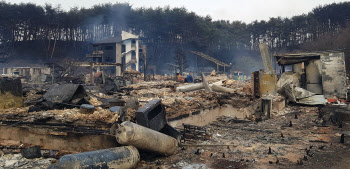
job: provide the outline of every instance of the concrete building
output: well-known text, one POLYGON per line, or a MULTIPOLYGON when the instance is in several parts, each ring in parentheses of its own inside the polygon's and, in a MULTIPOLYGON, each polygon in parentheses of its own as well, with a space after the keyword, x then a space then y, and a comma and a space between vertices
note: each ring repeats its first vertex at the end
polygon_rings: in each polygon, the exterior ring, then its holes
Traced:
POLYGON ((114 74, 117 76, 121 76, 123 71, 128 69, 132 69, 139 72, 139 47, 138 36, 132 34, 124 31, 122 31, 121 37, 113 37, 104 39, 96 42, 92 44, 93 46, 93 53, 86 56, 92 59, 93 62, 106 63, 119 63, 123 66, 111 66, 100 68, 107 74, 114 74))
POLYGON ((33 81, 45 81, 46 77, 50 75, 51 75, 51 69, 47 67, 7 67, 3 68, 3 75, 10 76, 19 76, 26 77, 28 80, 33 81))
POLYGON ((330 51, 313 52, 303 53, 293 53, 275 54, 276 59, 278 64, 282 67, 282 72, 285 72, 286 67, 288 66, 292 67, 292 72, 301 74, 301 82, 300 87, 301 87, 316 94, 323 95, 327 98, 331 98, 335 96, 338 98, 347 98, 346 76, 345 61, 345 53, 341 50, 332 50, 330 51))

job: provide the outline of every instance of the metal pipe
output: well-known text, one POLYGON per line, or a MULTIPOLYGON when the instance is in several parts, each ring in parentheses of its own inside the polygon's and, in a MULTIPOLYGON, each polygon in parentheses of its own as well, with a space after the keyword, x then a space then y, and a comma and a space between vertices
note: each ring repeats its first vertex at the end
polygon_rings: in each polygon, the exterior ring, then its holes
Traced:
POLYGON ((212 92, 212 89, 210 88, 208 83, 206 79, 205 78, 204 74, 202 73, 201 72, 202 82, 204 87, 207 92, 212 92))
POLYGON ((58 163, 50 165, 47 169, 64 169, 69 168, 76 169, 99 168, 104 168, 108 169, 109 168, 128 169, 135 168, 140 159, 140 156, 138 151, 135 147, 131 146, 126 146, 122 147, 119 147, 82 153, 65 155, 59 159, 58 163))
POLYGON ((211 88, 213 91, 219 92, 234 93, 235 90, 230 88, 225 87, 213 84, 211 88))
POLYGON ((136 147, 137 148, 154 152, 164 155, 169 156, 175 153, 178 144, 177 140, 172 137, 156 131, 131 122, 129 121, 125 121, 117 127, 116 132, 116 138, 117 142, 123 145, 131 145, 136 147))
POLYGON ((176 91, 181 92, 186 92, 198 90, 203 89, 204 87, 203 83, 194 83, 196 84, 191 84, 183 86, 177 87, 176 86, 176 91))
POLYGON ((192 84, 187 85, 178 87, 176 89, 177 92, 186 92, 193 91, 197 90, 204 89, 209 92, 212 92, 212 90, 209 85, 205 78, 204 74, 202 73, 201 75, 202 79, 202 83, 198 83, 192 84))

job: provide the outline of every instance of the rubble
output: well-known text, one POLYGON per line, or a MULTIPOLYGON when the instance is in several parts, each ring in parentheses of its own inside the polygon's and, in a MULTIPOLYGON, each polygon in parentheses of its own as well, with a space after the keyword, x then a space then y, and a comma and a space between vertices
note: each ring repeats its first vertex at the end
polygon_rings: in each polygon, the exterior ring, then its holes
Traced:
MULTIPOLYGON (((121 145, 128 146, 135 146, 135 151, 140 152, 139 157, 141 161, 137 160, 131 166, 172 168, 200 166, 211 168, 223 168, 227 164, 239 167, 267 168, 273 165, 285 167, 301 161, 307 166, 312 159, 311 154, 323 154, 323 150, 329 151, 329 144, 339 143, 343 133, 344 145, 348 142, 346 129, 349 125, 345 122, 339 122, 348 119, 346 113, 339 113, 329 114, 318 118, 318 107, 301 107, 300 104, 331 106, 323 104, 327 101, 323 96, 305 89, 301 83, 302 75, 285 73, 277 83, 270 82, 276 86, 265 88, 261 86, 256 90, 255 80, 230 80, 226 75, 218 73, 207 76, 202 75, 202 82, 193 84, 181 83, 156 75, 157 81, 145 82, 139 79, 134 78, 135 84, 121 85, 116 89, 100 90, 106 88, 107 83, 100 79, 101 83, 98 79, 102 74, 95 79, 96 85, 78 84, 32 85, 24 84, 25 89, 23 97, 26 102, 26 107, 4 109, 0 111, 0 132, 13 134, 4 134, 0 136, 0 144, 7 153, 18 153, 32 147, 40 145, 41 151, 48 151, 41 156, 36 156, 34 160, 52 157, 59 158, 64 155, 53 167, 67 167, 64 160, 74 159, 81 154, 100 154, 94 156, 109 156, 108 148, 119 149, 121 145), (301 153, 305 145, 324 147, 318 151, 312 150, 306 155, 308 160, 304 159, 305 154, 301 153), (275 94, 269 89, 277 89, 282 95, 275 94), (15 144, 9 144, 9 140, 16 140, 15 144), (299 104, 288 104, 291 102, 299 104)), ((111 161, 101 160, 87 164, 88 159, 83 162, 74 161, 79 165, 106 165, 111 161)), ((340 99, 336 98, 333 105, 342 106, 346 104, 337 104, 340 99)), ((266 75, 271 79, 275 79, 274 75, 266 75)), ((262 77, 258 83, 267 80, 262 77)), ((0 166, 6 166, 1 163, 2 157, 0 157, 0 166)), ((6 164, 16 168, 15 164, 6 164)), ((336 111, 341 112, 338 107, 336 111)))
POLYGON ((19 168, 32 168, 36 169, 43 168, 47 168, 51 163, 56 161, 56 159, 52 158, 42 158, 44 157, 33 159, 27 159, 22 157, 21 154, 5 154, 7 155, 2 155, 0 158, 0 168, 8 169, 19 168))
POLYGON ((42 99, 37 103, 33 106, 29 108, 29 112, 45 110, 68 108, 76 107, 77 105, 88 104, 89 104, 88 100, 88 96, 83 86, 82 85, 74 84, 55 84, 44 94, 42 99))
POLYGON ((41 151, 40 147, 30 147, 28 148, 22 149, 21 152, 22 157, 29 159, 38 158, 39 158, 43 155, 41 155, 41 151))

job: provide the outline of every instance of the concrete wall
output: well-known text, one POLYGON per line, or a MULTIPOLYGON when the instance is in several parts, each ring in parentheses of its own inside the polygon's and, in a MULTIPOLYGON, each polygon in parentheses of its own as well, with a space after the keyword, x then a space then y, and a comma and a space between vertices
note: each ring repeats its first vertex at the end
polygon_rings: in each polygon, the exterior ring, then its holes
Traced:
POLYGON ((7 67, 3 68, 3 74, 9 75, 11 76, 18 72, 18 75, 21 76, 30 77, 30 80, 35 80, 39 78, 40 76, 45 75, 49 75, 51 74, 51 70, 50 68, 40 67, 12 67, 6 68, 7 67))
POLYGON ((274 75, 268 74, 264 74, 260 73, 259 82, 259 86, 260 94, 263 95, 271 95, 276 96, 277 92, 277 75, 273 74, 274 75))
POLYGON ((347 94, 346 82, 346 78, 345 59, 344 52, 336 52, 332 53, 325 53, 320 56, 321 62, 322 79, 323 89, 323 93, 326 98, 330 98, 331 97, 336 96, 339 98, 346 98, 347 94))
POLYGON ((306 89, 314 93, 322 95, 323 93, 322 80, 321 61, 318 59, 312 59, 314 60, 310 60, 306 65, 306 89))
MULTIPOLYGON (((116 54, 115 58, 116 62, 114 63, 122 63, 122 52, 121 54, 122 48, 122 44, 118 44, 120 43, 116 44, 116 54)), ((116 76, 121 76, 122 69, 121 66, 117 66, 115 67, 116 71, 116 76)))
MULTIPOLYGON (((133 50, 131 48, 131 39, 123 41, 124 46, 125 44, 125 49, 126 55, 124 56, 125 58, 125 63, 128 63, 131 59, 131 52, 129 51, 133 50)), ((129 67, 125 67, 124 69, 126 69, 131 66, 127 66, 129 67)))
POLYGON ((116 59, 115 61, 116 51, 116 44, 114 43, 110 43, 112 44, 104 44, 94 45, 94 51, 102 51, 104 52, 103 55, 104 56, 102 62, 113 63, 115 63, 116 59))
POLYGON ((126 39, 128 40, 124 40, 123 43, 125 46, 125 53, 126 53, 124 57, 125 57, 125 63, 127 63, 131 61, 132 59, 132 51, 134 51, 136 56, 136 63, 134 63, 125 67, 125 69, 127 69, 134 66, 131 65, 134 65, 135 69, 133 70, 139 71, 139 51, 138 53, 139 47, 138 40, 135 39, 136 42, 134 46, 132 43, 132 39, 126 39))

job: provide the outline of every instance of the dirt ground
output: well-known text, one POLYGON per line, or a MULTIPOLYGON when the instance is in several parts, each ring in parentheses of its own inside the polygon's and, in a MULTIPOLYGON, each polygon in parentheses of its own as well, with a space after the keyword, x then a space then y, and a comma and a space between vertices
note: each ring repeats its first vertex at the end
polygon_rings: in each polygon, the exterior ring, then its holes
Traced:
MULTIPOLYGON (((167 119, 175 119, 184 115, 192 116, 194 112, 198 112, 204 109, 217 111, 220 116, 200 116, 196 120, 192 120, 193 125, 204 125, 207 129, 210 139, 204 140, 195 140, 184 142, 179 147, 177 153, 168 157, 157 156, 149 152, 140 151, 141 159, 137 168, 148 169, 166 169, 171 168, 194 169, 251 168, 255 169, 266 168, 315 168, 319 169, 340 168, 349 168, 350 161, 349 142, 340 143, 341 132, 349 130, 349 126, 341 128, 329 122, 329 119, 320 118, 319 107, 306 107, 295 105, 289 105, 283 111, 273 112, 271 120, 255 117, 253 111, 250 117, 237 118, 237 114, 244 114, 245 108, 250 107, 261 101, 252 97, 250 92, 244 89, 250 86, 249 82, 232 82, 223 86, 235 89, 235 93, 220 93, 216 92, 208 93, 203 90, 183 93, 174 91, 174 86, 185 85, 172 81, 162 81, 160 82, 145 82, 129 86, 123 92, 108 96, 98 93, 91 95, 90 102, 94 105, 102 105, 103 99, 118 97, 122 99, 137 98, 139 105, 127 114, 135 113, 136 109, 154 99, 162 99, 162 104, 166 107, 167 119), (210 120, 206 119, 199 120, 204 117, 211 117, 210 120), (225 111, 217 109, 225 106, 225 111)), ((4 121, 13 120, 11 124, 30 123, 48 123, 52 122, 107 130, 112 118, 115 114, 106 109, 100 107, 92 114, 81 114, 78 108, 70 109, 45 111, 28 113, 27 107, 9 109, 0 111, 0 120, 4 121)), ((5 141, 0 140, 1 151, 0 152, 0 168, 45 168, 58 159, 50 158, 42 158, 31 160, 26 159, 21 156, 17 145, 23 144, 19 142, 14 149, 9 149, 8 143, 1 144, 5 141)), ((209 79, 207 80, 215 83, 218 79, 209 79)))
POLYGON ((207 126, 212 136, 210 140, 202 141, 198 141, 195 143, 189 143, 183 146, 176 155, 169 157, 156 158, 141 162, 140 168, 211 168, 215 169, 226 168, 311 168, 326 169, 333 168, 348 168, 350 161, 349 145, 340 143, 340 133, 342 129, 332 125, 323 125, 317 124, 318 120, 318 107, 286 107, 288 113, 268 120, 260 122, 240 121, 230 117, 223 117, 207 126), (271 147, 271 153, 268 152, 271 147), (292 126, 289 125, 291 120, 292 126), (294 115, 297 114, 297 119, 294 115))

